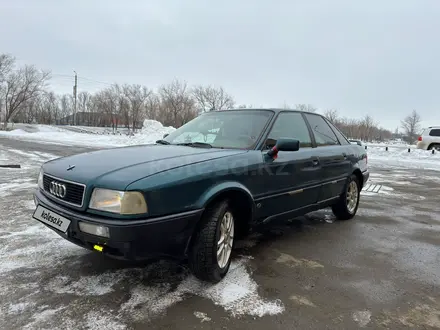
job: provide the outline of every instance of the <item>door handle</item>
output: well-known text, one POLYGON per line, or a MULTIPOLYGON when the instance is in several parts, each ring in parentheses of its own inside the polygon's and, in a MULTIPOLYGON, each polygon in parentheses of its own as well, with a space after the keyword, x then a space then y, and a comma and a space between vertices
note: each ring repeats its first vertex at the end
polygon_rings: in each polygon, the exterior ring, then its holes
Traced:
POLYGON ((317 159, 313 159, 312 162, 313 167, 314 166, 318 166, 319 164, 319 160, 317 159))
POLYGON ((348 154, 344 153, 342 154, 344 159, 347 159, 347 155, 348 154))

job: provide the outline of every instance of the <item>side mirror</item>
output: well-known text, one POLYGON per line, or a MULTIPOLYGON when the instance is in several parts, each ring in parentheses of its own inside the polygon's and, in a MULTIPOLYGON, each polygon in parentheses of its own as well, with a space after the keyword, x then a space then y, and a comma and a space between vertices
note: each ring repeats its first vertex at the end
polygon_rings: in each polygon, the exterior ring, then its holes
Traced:
POLYGON ((170 134, 167 133, 163 135, 163 138, 165 138, 170 134))
POLYGON ((300 143, 299 140, 295 139, 285 138, 282 138, 278 139, 275 146, 270 150, 269 150, 267 154, 271 157, 276 158, 277 155, 279 151, 298 151, 300 147, 300 143))

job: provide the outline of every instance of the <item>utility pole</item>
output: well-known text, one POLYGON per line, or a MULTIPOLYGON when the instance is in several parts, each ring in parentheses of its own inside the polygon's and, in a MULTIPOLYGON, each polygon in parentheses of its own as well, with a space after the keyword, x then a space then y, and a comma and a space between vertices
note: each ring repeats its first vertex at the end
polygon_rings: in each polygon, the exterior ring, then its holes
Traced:
POLYGON ((74 102, 74 107, 73 122, 74 120, 73 125, 76 126, 76 122, 77 104, 77 75, 76 71, 74 71, 75 75, 75 85, 73 86, 74 102))

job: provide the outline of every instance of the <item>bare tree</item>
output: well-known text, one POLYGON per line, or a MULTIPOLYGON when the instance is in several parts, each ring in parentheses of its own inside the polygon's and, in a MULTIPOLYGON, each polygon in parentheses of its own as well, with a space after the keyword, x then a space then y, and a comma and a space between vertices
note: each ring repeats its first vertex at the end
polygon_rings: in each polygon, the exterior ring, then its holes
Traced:
POLYGON ((323 112, 325 113, 323 114, 331 123, 336 124, 337 124, 339 119, 338 112, 336 109, 329 109, 323 112))
POLYGON ((21 68, 14 72, 10 72, 4 79, 4 88, 1 96, 4 100, 5 106, 5 112, 4 129, 6 129, 8 122, 13 119, 17 112, 21 110, 22 106, 27 101, 38 96, 42 92, 46 86, 45 84, 50 77, 50 73, 48 72, 38 70, 33 66, 26 65, 25 67, 21 68))
POLYGON ((295 108, 297 109, 295 110, 310 112, 316 112, 317 109, 313 106, 309 104, 296 104, 295 108))
POLYGON ((0 54, 0 83, 2 83, 5 81, 5 77, 11 72, 14 66, 15 62, 15 58, 12 56, 8 54, 0 54))
POLYGON ((133 130, 133 132, 136 128, 145 117, 146 115, 145 107, 147 99, 151 96, 152 93, 147 87, 139 85, 123 85, 123 91, 124 95, 127 99, 130 110, 129 121, 130 119, 133 130))
POLYGON ((162 123, 166 125, 172 125, 175 127, 179 127, 197 116, 197 112, 195 108, 195 101, 190 92, 186 82, 182 82, 175 80, 168 85, 164 85, 159 88, 159 93, 161 100, 161 117, 163 117, 162 123))
POLYGON ((195 99, 197 108, 203 111, 209 111, 218 110, 231 109, 235 106, 235 102, 233 98, 221 87, 217 88, 212 86, 203 86, 199 85, 199 86, 194 87, 192 92, 195 99))
POLYGON ((375 127, 376 129, 377 125, 377 124, 370 115, 367 114, 361 121, 359 127, 360 125, 359 129, 361 130, 361 136, 362 140, 367 141, 371 141, 373 137, 373 132, 375 127))
POLYGON ((420 124, 421 118, 417 111, 413 110, 411 114, 407 116, 401 121, 401 125, 403 129, 407 139, 407 143, 411 143, 415 140, 416 136, 420 129, 420 124))
MULTIPOLYGON (((72 112, 73 106, 73 98, 72 96, 68 94, 65 94, 60 97, 60 116, 62 117, 66 117, 72 112)), ((68 124, 67 122, 63 122, 63 124, 68 124)))

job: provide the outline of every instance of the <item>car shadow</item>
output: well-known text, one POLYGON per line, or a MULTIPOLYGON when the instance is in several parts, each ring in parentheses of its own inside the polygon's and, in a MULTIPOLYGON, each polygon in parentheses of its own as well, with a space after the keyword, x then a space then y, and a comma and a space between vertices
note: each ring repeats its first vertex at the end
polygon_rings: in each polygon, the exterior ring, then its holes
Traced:
MULTIPOLYGON (((142 261, 124 261, 116 259, 91 251, 87 251, 75 261, 77 276, 94 276, 105 273, 112 272, 122 272, 130 274, 130 270, 138 274, 141 269, 144 282, 160 284, 161 283, 176 284, 190 274, 190 272, 187 261, 176 260, 169 258, 153 259, 142 261)), ((334 218, 328 210, 321 210, 309 214, 286 221, 274 222, 264 225, 257 226, 247 235, 241 239, 236 241, 232 254, 232 260, 256 254, 268 244, 276 240, 281 236, 296 236, 308 228, 312 227, 314 228, 334 222, 334 218)))

